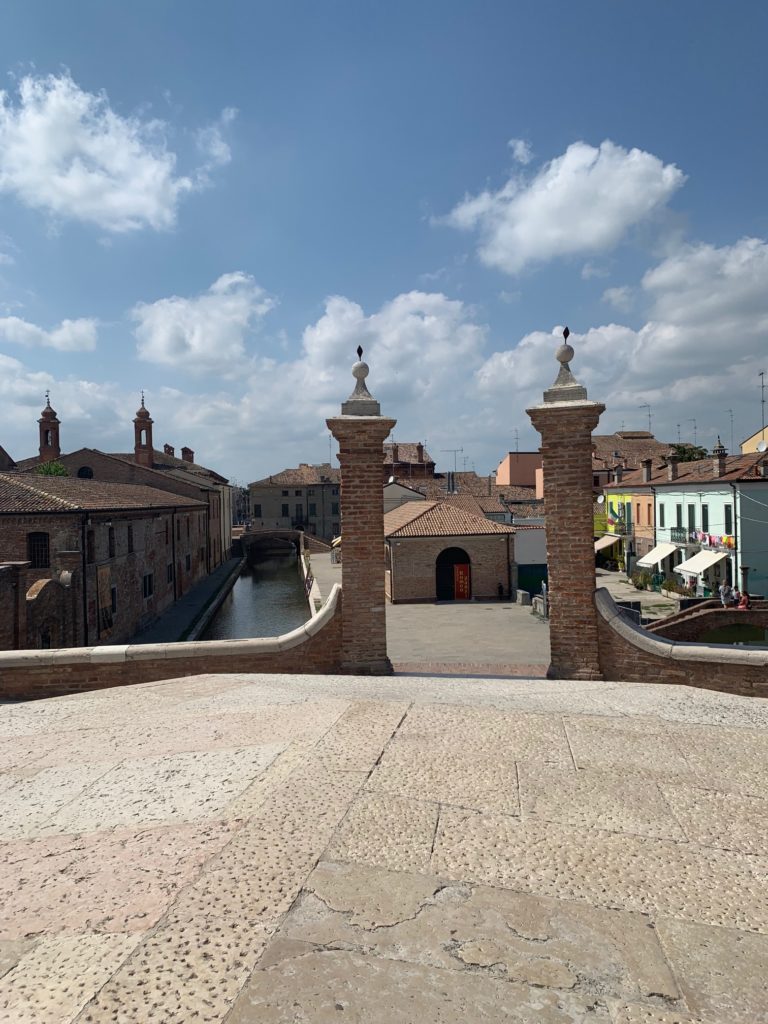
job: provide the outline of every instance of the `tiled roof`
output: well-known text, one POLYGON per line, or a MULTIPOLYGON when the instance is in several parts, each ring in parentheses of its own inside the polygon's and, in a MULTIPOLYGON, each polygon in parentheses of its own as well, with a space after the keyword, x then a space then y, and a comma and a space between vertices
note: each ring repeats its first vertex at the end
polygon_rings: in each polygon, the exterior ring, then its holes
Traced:
POLYGON ((0 470, 12 469, 16 468, 16 464, 9 454, 5 450, 1 445, 0 447, 0 470))
POLYGON ((483 515, 487 513, 498 514, 505 514, 507 510, 496 496, 478 496, 471 494, 459 493, 446 495, 442 500, 477 515, 483 515))
POLYGON ((468 536, 490 534, 515 534, 514 527, 497 523, 448 503, 432 501, 420 502, 413 501, 405 503, 387 513, 384 518, 384 537, 411 537, 468 536))
MULTIPOLYGON (((213 470, 193 462, 188 462, 175 456, 153 449, 153 469, 160 471, 179 470, 187 474, 205 477, 209 477, 217 483, 224 484, 228 482, 225 477, 213 470)), ((109 453, 114 457, 128 462, 135 463, 135 453, 109 453)))
POLYGON ((516 525, 518 518, 544 518, 545 512, 543 500, 535 503, 516 503, 508 506, 516 525))
POLYGON ((421 460, 418 457, 418 452, 417 443, 407 442, 384 442, 384 449, 383 460, 385 464, 392 464, 394 448, 396 446, 398 450, 397 463, 411 463, 415 464, 434 463, 434 461, 427 451, 423 448, 421 460))
POLYGON ((172 496, 169 492, 141 485, 121 484, 67 477, 57 477, 14 473, 0 474, 0 513, 30 514, 44 512, 110 511, 153 508, 191 508, 204 507, 204 503, 195 499, 172 496))
POLYGON ((725 473, 721 476, 716 476, 713 469, 713 457, 689 462, 679 462, 677 466, 677 479, 670 482, 666 465, 656 464, 652 466, 651 477, 649 483, 644 483, 642 470, 624 474, 621 483, 612 483, 604 488, 620 492, 630 490, 635 487, 667 485, 671 489, 679 485, 691 484, 740 482, 766 480, 759 474, 758 467, 763 462, 768 462, 768 456, 764 453, 752 453, 745 455, 725 456, 725 473))
MULTIPOLYGON (((496 498, 505 504, 520 502, 530 503, 536 501, 534 487, 515 485, 498 485, 493 478, 478 476, 474 471, 453 473, 454 493, 461 495, 467 494, 482 498, 496 498)), ((448 496, 448 474, 435 474, 435 477, 413 480, 402 477, 397 478, 398 483, 419 490, 429 498, 437 500, 446 500, 448 496)))
POLYGON ((622 464, 625 459, 629 469, 640 468, 640 463, 646 459, 660 459, 670 450, 670 443, 659 441, 648 431, 620 431, 610 435, 593 435, 593 461, 596 469, 613 467, 622 464))
POLYGON ((279 486, 304 486, 330 482, 338 485, 340 477, 340 470, 327 463, 312 465, 302 463, 297 468, 289 468, 265 478, 251 483, 251 487, 272 485, 279 486))

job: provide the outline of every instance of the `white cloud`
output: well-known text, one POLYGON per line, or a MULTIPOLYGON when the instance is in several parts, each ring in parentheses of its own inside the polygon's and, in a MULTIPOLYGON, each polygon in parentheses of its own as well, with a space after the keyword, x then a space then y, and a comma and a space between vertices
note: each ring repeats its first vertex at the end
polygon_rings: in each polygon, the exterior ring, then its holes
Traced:
POLYGON ((635 294, 634 289, 629 286, 617 286, 606 289, 603 293, 602 301, 612 306, 619 311, 624 312, 628 312, 632 309, 635 299, 635 294))
POLYGON ((529 164, 533 158, 533 154, 531 146, 529 142, 522 139, 514 138, 509 140, 508 145, 511 150, 513 158, 515 161, 523 165, 529 164))
POLYGON ((265 314, 274 307, 275 302, 250 276, 240 271, 223 275, 203 294, 190 298, 174 296, 149 303, 139 303, 131 310, 131 317, 138 324, 134 331, 139 357, 145 360, 191 372, 217 372, 222 375, 235 375, 243 370, 236 363, 245 356, 245 344, 248 334, 265 314))
POLYGON ((10 266, 15 264, 15 259, 9 254, 0 251, 0 266, 10 266))
POLYGON ((584 280, 589 280, 593 278, 603 278, 607 277, 609 273, 608 269, 594 264, 588 260, 583 266, 581 272, 581 278, 584 280))
POLYGON ((478 231, 480 257, 483 263, 516 275, 528 265, 578 253, 602 253, 614 248, 632 227, 666 204, 686 178, 672 163, 665 165, 658 157, 638 149, 627 150, 607 140, 598 149, 582 142, 571 144, 563 155, 549 162, 532 178, 519 175, 511 177, 501 189, 465 197, 444 220, 455 228, 478 231))
POLYGON ((224 137, 225 130, 235 119, 238 111, 234 108, 225 108, 217 121, 201 129, 197 133, 196 139, 198 148, 210 166, 223 166, 231 161, 231 149, 224 137))
POLYGON ((66 352, 91 351, 96 348, 98 321, 90 318, 82 318, 74 320, 65 319, 56 327, 49 331, 16 316, 0 317, 0 340, 28 347, 40 347, 51 348, 66 352))
POLYGON ((80 220, 117 234, 149 227, 158 230, 174 227, 180 198, 207 183, 207 171, 212 164, 226 162, 230 155, 221 133, 233 114, 226 110, 219 123, 204 130, 199 140, 206 150, 207 165, 191 175, 176 175, 176 155, 167 147, 166 126, 161 120, 143 120, 137 116, 124 117, 111 108, 105 93, 94 94, 81 89, 67 73, 42 77, 26 76, 18 83, 18 97, 0 91, 0 190, 14 195, 24 204, 59 218, 80 220))

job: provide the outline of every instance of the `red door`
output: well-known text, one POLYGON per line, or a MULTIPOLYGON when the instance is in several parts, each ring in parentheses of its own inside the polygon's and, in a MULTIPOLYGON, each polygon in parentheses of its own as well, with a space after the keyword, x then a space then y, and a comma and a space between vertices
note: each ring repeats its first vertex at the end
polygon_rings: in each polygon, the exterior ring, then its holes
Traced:
POLYGON ((456 564, 454 567, 454 600, 470 599, 470 591, 470 564, 456 564))

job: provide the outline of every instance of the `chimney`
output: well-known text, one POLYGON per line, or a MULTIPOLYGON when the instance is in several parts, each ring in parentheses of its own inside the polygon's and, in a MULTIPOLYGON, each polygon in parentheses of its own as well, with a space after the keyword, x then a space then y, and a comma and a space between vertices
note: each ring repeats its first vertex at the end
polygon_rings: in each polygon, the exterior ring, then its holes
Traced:
POLYGON ((420 442, 416 444, 417 454, 417 460, 420 464, 424 462, 424 445, 420 442))
POLYGON ((678 477, 678 456, 670 454, 666 456, 667 466, 667 479, 670 481, 675 481, 678 477))
POLYGON ((726 471, 726 455, 717 453, 719 454, 713 454, 712 461, 713 475, 716 479, 722 477, 726 471))
POLYGON ((171 456, 175 456, 175 451, 174 447, 166 443, 163 447, 164 454, 171 456))
POLYGON ((763 478, 768 478, 768 462, 764 461, 757 466, 759 475, 763 478))
POLYGON ((393 467, 399 460, 399 445, 396 443, 392 443, 392 459, 393 467))
POLYGON ((614 473, 615 483, 618 484, 622 482, 623 474, 623 468, 621 465, 617 465, 614 469, 614 473))
POLYGON ((643 483, 650 483, 652 475, 652 459, 646 459, 641 461, 642 473, 642 479, 643 483))
POLYGON ((181 457, 184 462, 194 463, 194 451, 188 447, 183 447, 181 450, 181 457))

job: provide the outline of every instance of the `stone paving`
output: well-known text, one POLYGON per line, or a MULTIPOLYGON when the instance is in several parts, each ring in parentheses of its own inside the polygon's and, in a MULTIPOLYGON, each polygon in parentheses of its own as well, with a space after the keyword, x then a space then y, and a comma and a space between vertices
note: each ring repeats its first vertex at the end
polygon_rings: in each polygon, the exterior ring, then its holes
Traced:
POLYGON ((768 702, 682 688, 633 684, 409 677, 365 678, 230 675, 196 677, 0 708, 0 1020, 9 1024, 121 1024, 356 1022, 567 1024, 758 1024, 768 1021, 768 702))

